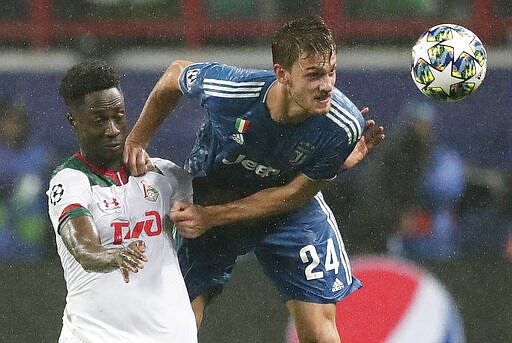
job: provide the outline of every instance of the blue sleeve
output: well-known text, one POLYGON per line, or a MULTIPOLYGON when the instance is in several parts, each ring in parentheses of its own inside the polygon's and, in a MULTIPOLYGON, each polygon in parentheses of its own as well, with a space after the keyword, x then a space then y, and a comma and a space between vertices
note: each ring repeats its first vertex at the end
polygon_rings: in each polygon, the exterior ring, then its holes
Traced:
POLYGON ((341 171, 345 160, 353 150, 363 133, 365 121, 361 113, 353 103, 344 95, 339 90, 335 90, 330 112, 326 114, 324 127, 318 128, 324 132, 319 139, 319 145, 321 148, 317 150, 317 156, 303 169, 303 173, 311 179, 316 180, 327 180, 335 178, 341 171))
POLYGON ((182 93, 186 96, 199 99, 202 107, 215 111, 228 112, 235 110, 241 110, 239 106, 247 106, 260 98, 263 87, 267 83, 268 71, 251 69, 247 69, 216 63, 197 63, 188 66, 184 69, 179 79, 180 86, 182 93))
POLYGON ((341 141, 336 144, 328 144, 325 149, 325 154, 314 160, 314 162, 304 167, 303 173, 309 178, 313 180, 330 180, 335 178, 341 171, 345 160, 352 151, 355 145, 356 144, 347 144, 347 141, 341 141))
POLYGON ((227 97, 229 93, 226 92, 225 88, 232 87, 232 84, 236 84, 241 78, 245 76, 244 69, 217 63, 196 63, 188 66, 184 69, 179 79, 181 91, 186 96, 200 98, 202 104, 210 97, 220 98, 227 97))
POLYGON ((213 66, 216 64, 206 63, 196 63, 188 66, 184 69, 179 78, 179 82, 182 93, 186 96, 196 96, 201 97, 203 93, 203 86, 205 75, 209 67, 213 66))

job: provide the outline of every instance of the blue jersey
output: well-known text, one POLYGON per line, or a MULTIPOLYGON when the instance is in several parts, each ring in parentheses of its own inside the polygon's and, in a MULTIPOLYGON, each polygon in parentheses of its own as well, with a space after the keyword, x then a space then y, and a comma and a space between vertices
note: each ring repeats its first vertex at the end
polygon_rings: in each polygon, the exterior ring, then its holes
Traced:
POLYGON ((285 185, 301 173, 313 180, 329 180, 335 178, 341 169, 343 163, 361 137, 364 126, 364 119, 355 105, 338 88, 333 91, 330 111, 322 116, 314 115, 299 124, 282 124, 272 120, 265 102, 269 89, 276 80, 273 71, 240 68, 214 63, 201 63, 188 66, 180 76, 180 86, 184 95, 198 99, 208 113, 208 119, 203 125, 185 167, 196 177, 206 177, 211 182, 228 185, 243 190, 244 195, 253 193, 265 188, 285 185))
MULTIPOLYGON (((272 120, 266 104, 266 97, 276 78, 272 71, 244 69, 213 63, 202 63, 188 66, 180 76, 180 86, 183 94, 198 99, 208 113, 208 118, 203 125, 185 166, 194 176, 194 202, 204 205, 235 200, 266 188, 284 186, 301 173, 312 180, 329 180, 335 178, 362 134, 364 120, 359 110, 336 88, 332 93, 330 111, 324 115, 313 115, 300 124, 283 124, 272 120)), ((342 299, 360 287, 361 283, 351 273, 350 265, 341 235, 333 215, 319 192, 307 205, 275 218, 262 218, 229 226, 211 229, 197 239, 182 239, 178 253, 190 299, 206 292, 211 295, 218 294, 230 278, 237 257, 250 251, 254 252, 265 272, 273 281, 284 300, 293 299, 318 303, 333 303, 342 299)))

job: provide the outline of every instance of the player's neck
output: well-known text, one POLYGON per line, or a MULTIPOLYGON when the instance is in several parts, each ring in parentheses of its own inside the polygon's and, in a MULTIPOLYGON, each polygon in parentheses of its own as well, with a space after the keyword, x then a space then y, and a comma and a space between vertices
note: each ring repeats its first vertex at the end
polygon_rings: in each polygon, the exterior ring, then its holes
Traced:
POLYGON ((121 159, 113 159, 109 161, 104 160, 106 159, 100 158, 98 157, 93 154, 82 151, 80 152, 85 161, 86 161, 93 166, 99 169, 101 169, 107 171, 116 172, 120 171, 123 165, 121 159))
POLYGON ((289 98, 286 88, 279 83, 277 81, 270 89, 266 100, 266 104, 270 114, 271 119, 276 122, 284 124, 297 124, 303 122, 309 115, 302 110, 302 108, 294 108, 293 103, 289 98))

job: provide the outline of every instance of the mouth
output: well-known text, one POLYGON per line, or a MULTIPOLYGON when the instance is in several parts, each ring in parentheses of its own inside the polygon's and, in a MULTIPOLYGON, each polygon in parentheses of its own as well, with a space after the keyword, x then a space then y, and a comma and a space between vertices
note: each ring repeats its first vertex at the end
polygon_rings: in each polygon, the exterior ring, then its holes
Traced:
POLYGON ((330 95, 323 95, 315 98, 315 101, 319 102, 320 104, 325 105, 330 103, 331 97, 330 95))
POLYGON ((122 148, 122 143, 120 142, 111 142, 113 143, 108 143, 104 145, 105 148, 109 150, 118 150, 122 148))

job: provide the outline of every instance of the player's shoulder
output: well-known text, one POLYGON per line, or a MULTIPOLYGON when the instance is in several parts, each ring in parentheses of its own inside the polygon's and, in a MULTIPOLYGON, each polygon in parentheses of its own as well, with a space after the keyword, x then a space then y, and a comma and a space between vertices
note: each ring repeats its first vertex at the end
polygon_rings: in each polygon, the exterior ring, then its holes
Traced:
POLYGON ((198 63, 192 64, 186 67, 181 76, 181 84, 182 90, 186 93, 190 92, 196 87, 204 88, 209 95, 232 95, 240 92, 246 95, 236 97, 243 98, 256 93, 272 82, 275 78, 274 72, 268 70, 243 68, 214 62, 198 63))
POLYGON ((169 160, 161 158, 156 157, 152 157, 151 160, 156 167, 162 171, 167 170, 182 169, 177 164, 169 160))
POLYGON ((187 179, 192 177, 186 170, 179 166, 175 163, 171 161, 166 159, 153 157, 151 160, 156 168, 158 172, 168 177, 172 177, 180 179, 187 179))
POLYGON ((73 155, 55 167, 51 174, 51 178, 52 177, 66 169, 70 168, 72 169, 76 169, 72 167, 77 164, 77 160, 75 156, 76 155, 73 155))
POLYGON ((229 113, 233 115, 246 112, 253 106, 262 101, 270 86, 275 80, 275 76, 273 71, 243 68, 217 63, 201 63, 189 65, 184 71, 181 76, 180 86, 183 94, 194 97, 201 97, 201 102, 203 107, 208 107, 210 114, 224 114, 229 113))
POLYGON ((216 62, 205 62, 201 63, 194 63, 186 67, 186 72, 190 74, 196 74, 200 73, 205 75, 209 79, 220 79, 234 81, 238 81, 263 79, 274 76, 274 71, 262 69, 244 68, 216 62))
POLYGON ((59 182, 70 182, 74 184, 85 182, 89 183, 88 181, 89 179, 86 172, 86 169, 81 161, 74 156, 73 156, 68 159, 56 167, 53 171, 50 177, 50 183, 59 182))
POLYGON ((364 122, 364 118, 360 111, 357 107, 346 95, 342 93, 339 89, 335 88, 333 91, 331 101, 331 107, 329 113, 329 115, 344 121, 354 122, 358 123, 363 126, 364 122))
POLYGON ((364 129, 365 120, 357 106, 345 95, 339 89, 335 88, 333 91, 331 101, 331 107, 324 119, 330 123, 333 130, 347 136, 349 142, 357 141, 361 136, 364 129))
POLYGON ((362 116, 356 105, 340 90, 338 88, 334 88, 332 94, 332 98, 331 103, 334 107, 334 109, 343 109, 343 112, 348 112, 356 116, 362 116))
POLYGON ((63 162, 56 167, 51 174, 51 179, 59 175, 76 175, 74 176, 82 175, 86 177, 85 173, 86 167, 82 161, 75 155, 73 155, 63 162))

